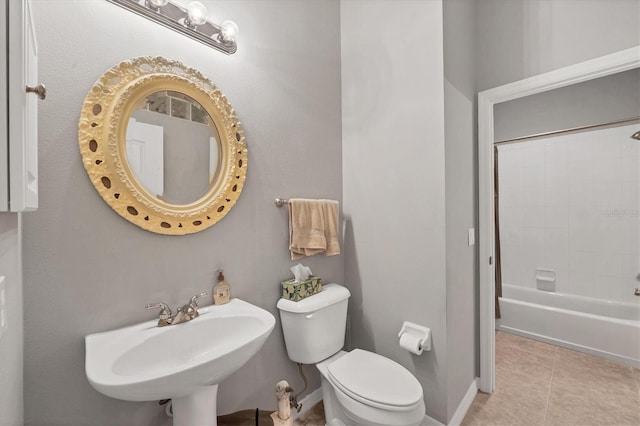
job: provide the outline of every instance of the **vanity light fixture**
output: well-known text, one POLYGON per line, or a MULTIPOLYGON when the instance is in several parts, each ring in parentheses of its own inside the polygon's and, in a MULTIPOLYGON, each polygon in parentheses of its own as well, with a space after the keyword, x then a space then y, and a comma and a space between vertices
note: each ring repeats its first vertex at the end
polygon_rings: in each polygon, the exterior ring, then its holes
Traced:
POLYGON ((169 0, 106 0, 164 26, 172 29, 202 43, 227 54, 232 54, 236 52, 237 48, 236 40, 239 30, 238 26, 232 21, 224 21, 221 25, 217 25, 207 20, 207 8, 198 1, 193 1, 185 8, 169 0))

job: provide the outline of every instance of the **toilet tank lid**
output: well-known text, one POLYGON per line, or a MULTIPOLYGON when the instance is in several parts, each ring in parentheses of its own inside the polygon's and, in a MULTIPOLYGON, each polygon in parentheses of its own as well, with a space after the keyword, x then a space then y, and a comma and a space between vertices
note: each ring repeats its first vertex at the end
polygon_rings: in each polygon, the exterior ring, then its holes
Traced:
POLYGON ((346 299, 351 296, 348 289, 338 284, 332 283, 331 284, 323 285, 321 292, 308 297, 296 302, 282 298, 278 301, 277 306, 278 309, 294 313, 308 313, 313 312, 346 299))

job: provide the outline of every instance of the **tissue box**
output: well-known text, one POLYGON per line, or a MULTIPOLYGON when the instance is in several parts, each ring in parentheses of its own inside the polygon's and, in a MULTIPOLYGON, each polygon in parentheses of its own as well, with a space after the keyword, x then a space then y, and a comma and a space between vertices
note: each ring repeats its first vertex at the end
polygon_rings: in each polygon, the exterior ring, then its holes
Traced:
POLYGON ((282 282, 282 297, 289 300, 298 301, 321 291, 322 287, 320 277, 314 276, 310 276, 307 280, 299 282, 294 282, 294 279, 282 282))

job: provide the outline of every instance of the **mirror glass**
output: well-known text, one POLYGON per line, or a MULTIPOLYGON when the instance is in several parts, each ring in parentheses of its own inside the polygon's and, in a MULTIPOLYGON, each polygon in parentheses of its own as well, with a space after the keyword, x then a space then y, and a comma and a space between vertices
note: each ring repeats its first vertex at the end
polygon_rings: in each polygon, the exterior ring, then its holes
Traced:
POLYGON ((140 184, 149 194, 169 204, 180 205, 190 204, 205 196, 215 178, 220 160, 220 138, 214 122, 202 105, 187 95, 174 91, 157 91, 144 98, 136 107, 129 118, 126 133, 126 159, 133 174, 140 184))

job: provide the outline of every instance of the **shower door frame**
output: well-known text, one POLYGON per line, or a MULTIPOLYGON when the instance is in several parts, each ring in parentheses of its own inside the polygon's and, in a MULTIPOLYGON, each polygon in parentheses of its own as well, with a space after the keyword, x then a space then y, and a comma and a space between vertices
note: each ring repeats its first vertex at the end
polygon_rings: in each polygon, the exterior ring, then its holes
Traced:
POLYGON ((480 287, 479 291, 480 353, 480 371, 479 390, 491 394, 495 389, 495 263, 494 186, 493 168, 494 164, 493 152, 494 142, 494 105, 501 103, 633 69, 640 68, 640 45, 631 48, 597 58, 490 89, 478 93, 478 171, 479 193, 479 241, 480 287))

